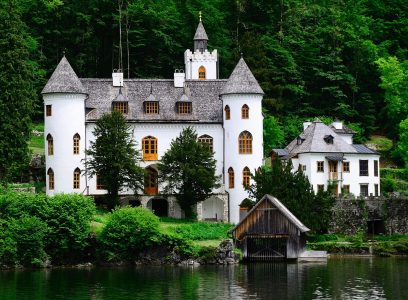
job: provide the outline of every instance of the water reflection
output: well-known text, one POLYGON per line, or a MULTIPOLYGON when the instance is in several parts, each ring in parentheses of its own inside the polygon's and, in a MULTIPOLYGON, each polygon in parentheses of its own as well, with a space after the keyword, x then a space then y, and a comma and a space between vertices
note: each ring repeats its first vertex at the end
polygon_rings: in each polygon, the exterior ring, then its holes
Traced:
POLYGON ((373 259, 347 257, 349 258, 332 258, 326 263, 301 263, 252 264, 229 267, 207 266, 192 268, 139 266, 130 268, 63 269, 24 271, 0 271, 0 299, 162 299, 407 299, 408 291, 408 259, 399 258, 373 259))

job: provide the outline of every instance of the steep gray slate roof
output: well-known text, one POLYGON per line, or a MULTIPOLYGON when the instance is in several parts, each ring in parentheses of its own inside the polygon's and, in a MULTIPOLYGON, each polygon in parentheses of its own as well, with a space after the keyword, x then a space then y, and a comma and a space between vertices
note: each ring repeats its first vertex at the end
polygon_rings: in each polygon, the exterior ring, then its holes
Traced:
POLYGON ((194 36, 194 40, 208 40, 208 37, 205 30, 203 25, 202 22, 199 22, 194 36))
POLYGON ((318 153, 357 153, 357 150, 351 145, 347 143, 337 134, 329 127, 323 123, 319 120, 315 120, 299 136, 304 140, 299 146, 297 143, 297 138, 292 141, 285 149, 292 156, 299 153, 317 152, 318 153), (333 144, 326 143, 324 138, 329 135, 333 136, 333 144))
POLYGON ((263 90, 259 85, 257 81, 247 65, 243 58, 241 58, 230 76, 224 88, 221 93, 222 94, 264 94, 263 90))
POLYGON ((373 150, 362 144, 353 144, 352 146, 355 148, 358 153, 371 154, 380 154, 377 151, 373 150))
POLYGON ((78 93, 87 94, 81 82, 72 68, 65 56, 64 56, 59 63, 57 67, 54 71, 51 77, 43 89, 41 94, 52 93, 78 93))
MULTIPOLYGON (((222 123, 222 101, 219 96, 222 89, 225 84, 226 80, 190 80, 186 81, 187 88, 175 88, 173 80, 155 79, 125 79, 122 89, 123 96, 126 98, 129 104, 129 113, 125 116, 129 121, 140 122, 184 122, 207 123, 222 123), (144 114, 144 109, 143 102, 154 100, 159 101, 159 115, 154 115, 144 114), (192 114, 188 115, 183 115, 177 114, 176 105, 178 101, 192 101, 192 114)), ((112 79, 93 79, 83 78, 81 81, 89 96, 86 102, 86 107, 91 110, 87 115, 87 121, 93 121, 97 119, 105 113, 110 112, 112 108, 112 101, 119 95, 119 87, 112 87, 112 79)))

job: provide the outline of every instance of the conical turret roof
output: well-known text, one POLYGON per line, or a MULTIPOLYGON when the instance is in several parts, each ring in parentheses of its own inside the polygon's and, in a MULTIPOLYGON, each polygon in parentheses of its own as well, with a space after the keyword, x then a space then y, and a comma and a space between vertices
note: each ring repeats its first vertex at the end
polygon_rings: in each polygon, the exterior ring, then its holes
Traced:
POLYGON ((42 91, 42 94, 53 93, 73 93, 86 94, 86 90, 84 88, 81 82, 72 68, 65 56, 64 56, 59 63, 57 67, 50 78, 42 91))
POLYGON ((243 58, 241 58, 233 71, 230 76, 221 93, 222 94, 264 94, 263 90, 258 83, 256 79, 247 65, 243 58))
POLYGON ((196 32, 194 36, 194 40, 208 40, 208 37, 205 30, 203 25, 201 21, 200 21, 196 30, 196 32))

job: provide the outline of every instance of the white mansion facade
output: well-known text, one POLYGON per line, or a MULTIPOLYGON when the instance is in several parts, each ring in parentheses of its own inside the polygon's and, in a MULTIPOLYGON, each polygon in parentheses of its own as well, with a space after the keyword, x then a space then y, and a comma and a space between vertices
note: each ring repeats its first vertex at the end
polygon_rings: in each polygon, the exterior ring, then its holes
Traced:
POLYGON ((218 78, 218 55, 216 49, 211 52, 207 49, 208 38, 201 21, 194 37, 194 49, 185 51, 185 70, 176 70, 173 79, 123 79, 123 73, 115 71, 110 79, 78 78, 67 59, 63 57, 42 92, 44 101, 45 120, 46 166, 47 177, 46 192, 49 196, 58 193, 82 193, 88 195, 102 195, 106 193, 96 177, 92 178, 84 175, 85 150, 94 139, 93 132, 97 120, 104 114, 114 110, 121 111, 132 126, 133 136, 144 157, 140 165, 145 168, 149 174, 143 194, 135 195, 131 190, 123 190, 121 194, 132 201, 136 201, 162 215, 181 217, 181 210, 172 196, 160 195, 160 187, 156 181, 159 175, 157 166, 160 159, 170 146, 171 141, 177 137, 185 127, 190 126, 196 130, 200 142, 208 143, 213 150, 217 163, 216 174, 221 176, 221 187, 213 191, 213 196, 196 206, 199 219, 214 219, 238 223, 239 219, 239 205, 248 195, 243 186, 251 182, 250 173, 263 164, 263 119, 261 107, 263 91, 242 57, 239 61, 228 80, 218 78))
POLYGON ((328 186, 332 185, 335 194, 341 194, 345 195, 352 194, 355 196, 379 196, 380 192, 379 153, 361 144, 353 144, 353 136, 355 132, 343 125, 341 121, 336 121, 328 126, 317 119, 312 122, 305 122, 303 132, 283 149, 273 149, 272 153, 272 159, 277 156, 284 160, 291 159, 293 166, 293 170, 302 170, 307 176, 315 192, 319 190, 327 190, 328 186))

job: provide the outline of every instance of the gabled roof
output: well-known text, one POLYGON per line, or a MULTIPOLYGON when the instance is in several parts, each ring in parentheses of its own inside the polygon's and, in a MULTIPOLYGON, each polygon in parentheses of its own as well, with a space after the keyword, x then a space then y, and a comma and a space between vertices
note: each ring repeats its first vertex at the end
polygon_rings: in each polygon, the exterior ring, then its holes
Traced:
POLYGON ((230 76, 221 93, 222 94, 265 94, 260 86, 249 68, 243 58, 241 58, 233 71, 230 76))
POLYGON ((42 91, 42 94, 53 93, 73 93, 86 94, 86 91, 83 86, 81 82, 72 68, 65 56, 61 60, 50 78, 42 91))
POLYGON ((303 141, 299 146, 298 142, 298 138, 295 139, 284 149, 292 156, 299 153, 308 153, 312 152, 319 153, 357 153, 357 150, 350 144, 349 144, 329 127, 317 119, 302 132, 300 136, 303 141), (325 137, 330 136, 330 134, 333 138, 333 143, 328 143, 325 141, 325 137))
POLYGON ((256 204, 248 213, 231 231, 232 232, 236 230, 257 208, 259 205, 265 201, 267 201, 271 202, 273 206, 274 206, 292 223, 302 232, 306 232, 311 230, 308 228, 298 219, 276 198, 268 194, 266 194, 261 200, 256 203, 256 204))
POLYGON ((198 25, 194 36, 194 40, 208 40, 208 37, 205 30, 203 25, 201 21, 200 21, 198 25))

